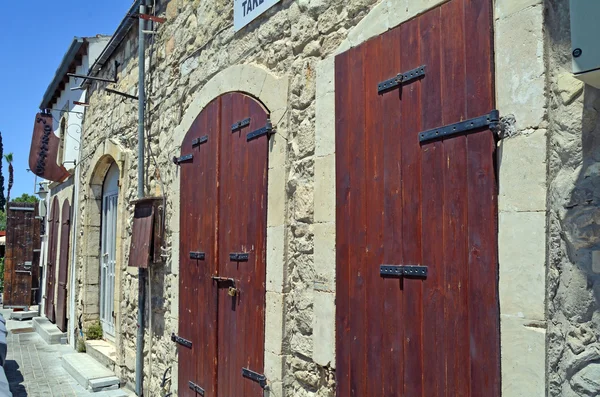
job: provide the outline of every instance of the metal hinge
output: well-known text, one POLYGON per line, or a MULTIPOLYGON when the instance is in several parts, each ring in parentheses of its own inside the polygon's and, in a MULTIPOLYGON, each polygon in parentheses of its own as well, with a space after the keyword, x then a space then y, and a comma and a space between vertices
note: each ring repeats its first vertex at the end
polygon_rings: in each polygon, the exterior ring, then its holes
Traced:
POLYGON ((268 389, 267 380, 266 376, 262 374, 259 374, 251 370, 246 368, 242 368, 242 376, 255 382, 259 383, 262 389, 266 390, 268 389))
POLYGON ((401 73, 390 79, 384 81, 378 84, 378 92, 379 94, 411 81, 425 75, 426 64, 416 68, 408 71, 404 73, 401 73))
POLYGON ((174 334, 175 333, 172 333, 171 338, 172 341, 179 344, 183 346, 191 349, 192 347, 192 342, 174 334))
POLYGON ((490 113, 479 117, 437 128, 425 131, 419 133, 419 140, 421 143, 442 138, 446 138, 473 130, 485 127, 490 128, 495 135, 497 133, 496 129, 499 124, 499 110, 492 110, 490 113))
POLYGON ((241 262, 247 262, 249 259, 249 254, 247 253, 230 253, 230 261, 241 262))
POLYGON ((270 120, 267 120, 265 127, 263 127, 252 132, 250 132, 247 136, 247 141, 250 141, 258 138, 264 135, 267 135, 267 137, 271 137, 270 136, 273 132, 273 128, 272 124, 270 120))
POLYGON ((198 394, 202 396, 206 395, 205 394, 205 390, 203 388, 191 381, 189 381, 188 384, 190 389, 194 391, 198 394))
POLYGON ((192 147, 198 146, 202 144, 207 142, 208 140, 208 135, 207 135, 200 137, 193 140, 192 143, 192 147))
POLYGON ((383 277, 427 277, 428 271, 428 266, 410 265, 380 265, 380 275, 383 277))
POLYGON ((190 252, 190 259, 199 260, 205 260, 205 253, 203 252, 190 252))
POLYGON ((233 124, 232 123, 231 130, 233 132, 235 131, 250 125, 251 119, 252 118, 247 118, 245 119, 240 121, 233 124))
POLYGON ((173 161, 176 165, 180 165, 183 162, 189 161, 193 159, 193 154, 187 154, 189 155, 185 155, 178 158, 179 157, 173 157, 173 161))

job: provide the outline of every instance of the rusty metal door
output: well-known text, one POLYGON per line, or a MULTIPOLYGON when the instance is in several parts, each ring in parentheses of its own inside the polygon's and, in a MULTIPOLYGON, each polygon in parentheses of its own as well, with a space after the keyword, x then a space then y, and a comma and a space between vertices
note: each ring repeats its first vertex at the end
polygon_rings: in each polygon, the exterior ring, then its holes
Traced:
POLYGON ((36 223, 37 208, 34 204, 14 203, 7 204, 7 224, 6 245, 4 279, 4 292, 3 301, 5 308, 28 308, 31 302, 32 291, 33 253, 35 243, 37 240, 35 234, 38 229, 36 223))
POLYGON ((55 323, 55 308, 54 304, 56 263, 58 251, 58 236, 60 225, 60 211, 58 199, 56 196, 53 200, 51 208, 50 216, 48 220, 49 225, 48 250, 48 256, 46 262, 45 276, 46 278, 45 303, 45 312, 46 316, 51 322, 55 323))
POLYGON ((500 383, 497 236, 497 212, 494 123, 497 119, 494 104, 491 0, 452 0, 392 30, 338 56, 336 62, 337 313, 336 341, 337 345, 337 393, 338 397, 359 396, 500 396, 500 383))
POLYGON ((67 287, 70 239, 70 224, 71 208, 68 200, 64 200, 62 208, 59 261, 57 293, 56 312, 56 324, 61 331, 66 332, 67 328, 66 306, 67 304, 67 287))
POLYGON ((248 138, 248 134, 267 125, 268 114, 258 102, 243 94, 233 93, 224 95, 210 103, 198 116, 182 143, 182 156, 175 161, 180 164, 181 180, 180 295, 179 334, 172 339, 179 343, 179 396, 197 396, 203 392, 205 396, 262 396, 261 384, 250 378, 260 378, 264 371, 264 329, 266 258, 266 210, 268 139, 265 135, 248 138))

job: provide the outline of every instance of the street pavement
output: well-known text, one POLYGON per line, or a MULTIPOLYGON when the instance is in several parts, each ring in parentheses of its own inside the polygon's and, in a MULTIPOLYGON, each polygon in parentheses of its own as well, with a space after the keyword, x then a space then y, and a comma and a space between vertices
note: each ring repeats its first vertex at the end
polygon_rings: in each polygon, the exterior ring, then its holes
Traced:
POLYGON ((62 366, 62 359, 63 355, 75 352, 69 345, 48 345, 33 329, 32 321, 24 321, 10 320, 10 309, 0 309, 0 311, 6 320, 6 324, 8 331, 8 352, 4 368, 14 397, 50 397, 61 396, 78 397, 83 396, 106 397, 122 396, 122 391, 106 391, 94 393, 86 390, 78 384, 76 380, 70 376, 62 366))

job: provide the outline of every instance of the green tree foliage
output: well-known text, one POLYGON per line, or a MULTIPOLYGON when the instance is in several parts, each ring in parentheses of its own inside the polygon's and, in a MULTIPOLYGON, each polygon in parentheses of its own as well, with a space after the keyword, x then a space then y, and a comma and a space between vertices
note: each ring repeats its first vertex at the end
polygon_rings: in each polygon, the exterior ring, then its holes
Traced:
POLYGON ((10 193, 13 185, 14 179, 14 171, 12 163, 13 163, 13 153, 9 153, 5 155, 4 156, 4 157, 8 164, 9 175, 8 184, 7 194, 6 201, 10 203, 10 193))
POLYGON ((0 211, 0 231, 5 231, 6 229, 6 212, 4 211, 0 211))
POLYGON ((34 204, 38 202, 39 201, 36 196, 27 194, 28 193, 23 193, 21 196, 14 199, 13 202, 20 203, 32 203, 34 204))
POLYGON ((2 136, 1 131, 0 133, 0 211, 5 211, 6 199, 4 193, 4 178, 2 170, 3 149, 2 136))

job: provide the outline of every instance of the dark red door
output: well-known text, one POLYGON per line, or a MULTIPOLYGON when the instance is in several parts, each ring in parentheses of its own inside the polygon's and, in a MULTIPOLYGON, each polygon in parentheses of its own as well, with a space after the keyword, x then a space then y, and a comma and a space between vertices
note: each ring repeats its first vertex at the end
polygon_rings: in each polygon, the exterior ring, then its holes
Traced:
POLYGON ((67 330, 67 319, 66 315, 67 295, 68 266, 70 239, 70 214, 71 208, 67 199, 65 200, 62 207, 61 229, 60 238, 59 266, 58 273, 57 297, 56 308, 56 324, 61 331, 66 332, 67 330))
POLYGON ((419 132, 487 114, 494 108, 491 4, 490 0, 453 0, 336 57, 337 302, 337 395, 341 397, 355 396, 500 396, 496 178, 495 171, 495 137, 487 127, 443 139, 419 143, 419 132), (381 265, 408 266, 428 266, 428 277, 381 277, 381 265), (379 83, 425 64, 425 75, 382 93, 377 92, 379 83))
POLYGON ((34 234, 39 231, 38 222, 35 218, 37 214, 36 206, 32 204, 18 203, 7 203, 7 228, 4 279, 4 308, 27 308, 31 303, 31 299, 34 265, 33 260, 34 254, 33 250, 40 238, 34 234))
POLYGON ((266 240, 266 186, 268 146, 267 137, 247 141, 247 133, 265 126, 268 115, 258 102, 243 94, 233 93, 222 96, 210 103, 197 118, 183 141, 181 163, 180 311, 179 322, 179 396, 197 396, 195 389, 202 388, 206 396, 263 395, 259 384, 242 377, 242 367, 260 374, 264 372, 264 331, 266 240), (232 124, 250 117, 249 123, 238 129, 233 129, 232 124))
POLYGON ((55 282, 55 265, 57 257, 58 233, 60 226, 60 213, 58 200, 55 196, 53 200, 49 220, 48 255, 46 262, 46 271, 45 275, 46 279, 45 304, 45 312, 46 316, 51 322, 55 323, 55 309, 54 304, 55 282))

